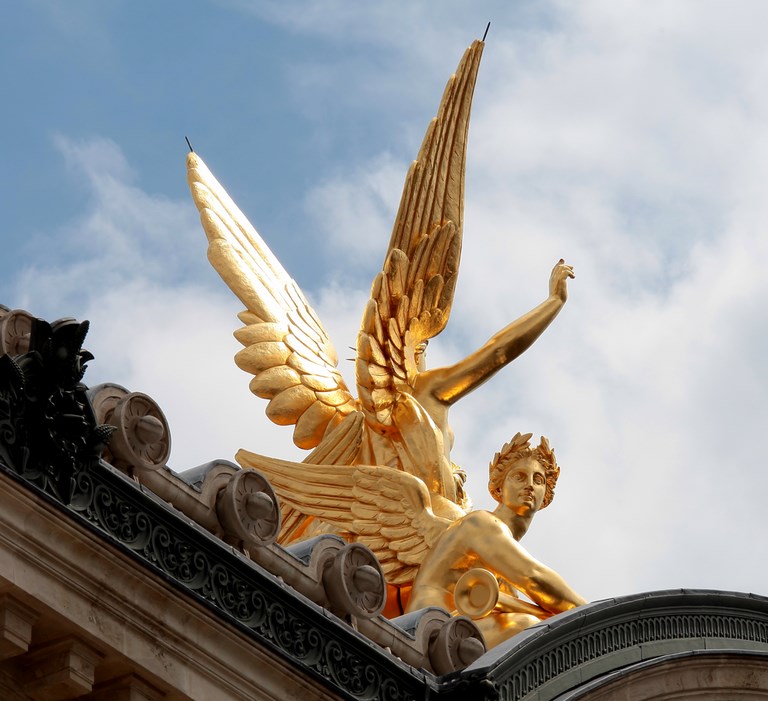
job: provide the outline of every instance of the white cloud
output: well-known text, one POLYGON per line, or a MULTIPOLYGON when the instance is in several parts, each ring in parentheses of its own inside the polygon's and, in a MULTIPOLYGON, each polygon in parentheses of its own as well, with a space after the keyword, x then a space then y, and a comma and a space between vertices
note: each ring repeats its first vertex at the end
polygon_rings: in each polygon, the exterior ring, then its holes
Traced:
POLYGON ((195 233, 196 216, 187 203, 173 202, 164 197, 148 195, 135 184, 136 177, 116 144, 106 139, 90 139, 79 143, 58 135, 54 140, 73 178, 79 181, 89 198, 88 209, 76 221, 66 224, 53 235, 41 236, 36 246, 40 254, 35 263, 23 270, 18 283, 23 304, 39 303, 38 313, 52 316, 68 314, 81 296, 101 292, 137 281, 154 281, 169 285, 195 270, 206 270, 200 259, 205 245, 195 233))
MULTIPOLYGON (((454 409, 455 459, 471 471, 469 487, 477 506, 488 506, 486 466, 494 451, 517 430, 549 434, 564 468, 555 504, 538 518, 525 541, 534 555, 555 567, 589 599, 681 585, 764 591, 768 568, 754 548, 766 535, 762 501, 768 483, 759 442, 768 412, 765 297, 768 212, 764 195, 768 157, 768 98, 763 89, 768 65, 762 32, 768 7, 758 3, 615 2, 550 3, 548 20, 507 28, 502 19, 512 17, 501 3, 481 71, 470 138, 463 263, 449 330, 429 347, 432 365, 456 361, 507 323, 544 299, 550 267, 561 255, 577 267, 567 307, 529 352, 454 409)), ((155 396, 169 415, 176 445, 172 466, 179 468, 231 454, 239 447, 290 457, 290 430, 270 427, 260 402, 247 394, 247 377, 231 365, 236 305, 204 266, 204 240, 191 205, 144 193, 114 144, 102 140, 75 144, 61 138, 60 148, 92 197, 84 217, 58 231, 56 249, 75 248, 68 263, 39 262, 19 279, 29 310, 49 317, 75 313, 94 322, 89 346, 98 356, 85 380, 112 380, 155 396)), ((305 199, 318 216, 318 229, 306 233, 339 248, 323 287, 308 291, 345 359, 367 295, 364 268, 373 278, 389 235, 388 204, 398 194, 405 174, 388 144, 378 159, 350 165, 349 174, 318 182, 305 199)), ((445 13, 430 27, 405 30, 379 44, 395 56, 391 74, 379 66, 376 74, 393 92, 409 66, 403 99, 430 93, 436 109, 442 84, 458 59, 440 44, 441 27, 460 35, 467 27, 445 13), (429 65, 416 77, 422 57, 429 54, 429 65), (430 84, 439 63, 441 78, 430 84)), ((301 15, 283 5, 268 5, 274 21, 329 38, 333 24, 366 38, 386 22, 378 13, 320 2, 302 4, 301 15)), ((415 12, 426 16, 427 4, 416 4, 415 12)))
POLYGON ((332 263, 335 268, 354 272, 362 268, 368 270, 381 265, 392 228, 393 211, 399 198, 408 164, 394 161, 389 154, 384 153, 373 161, 357 167, 351 178, 349 173, 330 178, 314 187, 307 197, 306 207, 327 239, 327 247, 332 253, 332 263))
MULTIPOLYGON (((755 589, 765 582, 768 571, 750 555, 753 541, 746 533, 766 532, 760 517, 765 474, 754 445, 766 420, 765 299, 768 287, 759 269, 767 244, 762 188, 765 181, 766 97, 753 89, 752 71, 765 66, 763 42, 746 7, 675 5, 676 10, 624 4, 620 13, 603 3, 562 6, 559 24, 539 42, 503 43, 494 34, 481 71, 470 143, 470 166, 462 272, 449 331, 430 347, 430 355, 445 349, 438 361, 458 360, 509 321, 543 299, 549 267, 562 255, 577 266, 571 299, 561 316, 527 354, 453 410, 457 460, 471 470, 470 490, 478 506, 491 505, 484 492, 486 463, 500 444, 518 429, 548 433, 565 467, 555 507, 541 516, 526 541, 534 554, 554 565, 590 599, 645 589, 685 586, 755 589)), ((359 175, 335 186, 352 200, 368 196, 359 175)))

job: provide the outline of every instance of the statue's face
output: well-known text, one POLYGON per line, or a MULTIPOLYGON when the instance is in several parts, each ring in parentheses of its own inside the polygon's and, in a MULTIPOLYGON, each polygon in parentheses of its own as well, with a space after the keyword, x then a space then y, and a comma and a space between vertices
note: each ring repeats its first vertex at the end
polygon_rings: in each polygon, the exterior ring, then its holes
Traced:
POLYGON ((542 505, 546 489, 546 477, 544 467, 534 458, 530 456, 520 459, 512 465, 505 477, 502 487, 501 495, 503 504, 519 515, 528 515, 537 511, 542 505))

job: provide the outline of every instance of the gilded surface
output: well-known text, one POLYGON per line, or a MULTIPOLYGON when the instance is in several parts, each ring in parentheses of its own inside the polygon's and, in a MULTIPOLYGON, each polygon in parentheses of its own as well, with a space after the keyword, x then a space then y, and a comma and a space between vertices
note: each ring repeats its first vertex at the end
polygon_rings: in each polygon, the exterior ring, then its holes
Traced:
MULTIPOLYGON (((495 642, 539 618, 583 602, 556 574, 536 563, 517 543, 541 504, 532 497, 523 516, 509 500, 505 481, 498 493, 499 507, 493 512, 468 512, 463 488, 464 474, 449 459, 454 437, 447 422, 450 407, 526 350, 557 315, 566 300, 572 268, 559 260, 550 275, 548 295, 540 305, 502 329, 471 355, 451 366, 428 370, 425 366, 425 344, 444 329, 449 317, 458 270, 462 239, 464 175, 470 109, 483 43, 477 40, 467 51, 447 85, 436 117, 431 122, 416 160, 409 169, 384 265, 374 280, 356 344, 356 400, 337 371, 337 355, 321 323, 300 290, 196 153, 188 156, 188 180, 209 241, 208 259, 247 309, 238 316, 244 325, 235 335, 245 348, 236 355, 237 365, 252 374, 251 391, 269 401, 265 412, 274 423, 294 426, 294 443, 312 451, 303 463, 287 462, 240 450, 236 458, 245 467, 255 467, 266 473, 285 503, 280 541, 286 543, 324 531, 339 531, 370 546, 380 558, 390 584, 414 584, 410 608, 434 604, 456 610, 453 594, 458 576, 475 568, 487 569, 502 578, 507 588, 524 592, 534 603, 515 607, 499 594, 486 632, 495 642), (489 545, 482 552, 471 549, 474 541, 489 545)), ((521 454, 518 461, 537 480, 542 463, 521 454)))

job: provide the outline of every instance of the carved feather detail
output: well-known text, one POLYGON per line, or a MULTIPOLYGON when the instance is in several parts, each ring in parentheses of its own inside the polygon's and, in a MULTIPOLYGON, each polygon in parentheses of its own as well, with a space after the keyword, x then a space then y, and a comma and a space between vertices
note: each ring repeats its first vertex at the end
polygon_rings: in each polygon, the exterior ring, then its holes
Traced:
POLYGON ((386 570, 388 581, 395 584, 411 582, 424 558, 452 521, 433 514, 429 490, 421 479, 397 469, 381 466, 356 465, 350 468, 342 465, 297 463, 240 451, 237 458, 242 465, 258 469, 265 474, 283 503, 305 515, 326 521, 371 548, 386 570))
POLYGON ((379 391, 388 387, 397 399, 398 392, 411 392, 417 371, 412 357, 418 345, 442 332, 449 317, 458 269, 462 238, 464 178, 467 136, 471 101, 483 46, 482 42, 475 42, 465 53, 454 76, 448 81, 438 113, 429 126, 417 158, 408 171, 399 208, 382 271, 374 280, 358 337, 357 383, 363 409, 372 425, 379 421, 384 429, 392 423, 390 394, 379 391), (372 382, 373 373, 364 369, 367 363, 385 368, 389 375, 387 383, 380 375, 372 382))
POLYGON ((334 419, 358 410, 358 406, 337 370, 337 355, 321 323, 298 287, 285 271, 258 234, 210 172, 198 155, 193 153, 187 159, 189 185, 209 241, 209 259, 226 283, 247 307, 239 316, 245 325, 234 334, 245 347, 235 356, 238 366, 255 376, 250 385, 252 391, 259 396, 270 400, 266 410, 267 416, 278 425, 295 425, 294 442, 301 448, 312 448, 320 442, 334 419))

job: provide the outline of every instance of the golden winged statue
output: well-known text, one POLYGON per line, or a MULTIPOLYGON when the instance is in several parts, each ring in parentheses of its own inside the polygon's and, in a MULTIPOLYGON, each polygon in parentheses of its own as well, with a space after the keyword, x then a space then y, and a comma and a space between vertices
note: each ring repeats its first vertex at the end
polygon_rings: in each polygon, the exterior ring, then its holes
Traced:
POLYGON ((405 601, 396 589, 402 610, 408 612, 434 605, 474 617, 489 647, 550 616, 586 603, 556 572, 534 559, 518 542, 525 535, 535 514, 551 503, 560 470, 546 437, 534 448, 530 443, 531 434, 517 434, 496 454, 490 466, 489 491, 498 504, 493 512, 478 510, 447 518, 436 515, 431 507, 433 498, 422 480, 400 469, 379 465, 303 465, 302 474, 297 477, 295 463, 248 453, 249 459, 268 475, 273 487, 288 507, 335 524, 344 536, 370 547, 380 562, 390 584, 407 586, 405 601), (519 599, 519 592, 525 594, 531 602, 519 599))
POLYGON ((383 268, 374 279, 356 343, 356 400, 337 369, 337 354, 322 324, 299 288, 195 152, 188 155, 188 181, 209 242, 208 259, 246 308, 238 317, 244 325, 234 333, 244 347, 235 357, 239 367, 254 375, 249 387, 258 396, 269 400, 266 415, 278 425, 292 425, 295 445, 312 450, 302 464, 281 461, 240 450, 236 457, 242 466, 262 469, 269 478, 288 473, 288 483, 278 478, 275 486, 284 503, 280 542, 286 543, 330 530, 358 537, 338 509, 350 514, 378 508, 373 499, 381 491, 413 503, 413 515, 394 515, 400 526, 397 537, 376 550, 390 582, 397 585, 411 582, 443 527, 467 515, 468 504, 463 491, 464 473, 450 462, 453 435, 448 423, 448 408, 530 347, 561 309, 567 298, 567 279, 573 277, 572 268, 560 259, 550 275, 548 296, 540 305, 499 331, 475 352, 452 366, 427 370, 424 363, 427 342, 443 330, 449 318, 458 271, 462 241, 465 161, 470 108, 484 42, 475 41, 466 51, 454 75, 449 79, 436 117, 430 123, 416 160, 409 169, 383 268), (319 505, 330 503, 338 505, 327 512, 319 505))

